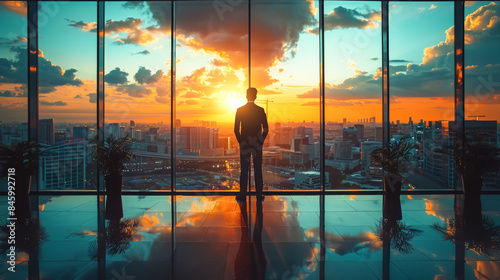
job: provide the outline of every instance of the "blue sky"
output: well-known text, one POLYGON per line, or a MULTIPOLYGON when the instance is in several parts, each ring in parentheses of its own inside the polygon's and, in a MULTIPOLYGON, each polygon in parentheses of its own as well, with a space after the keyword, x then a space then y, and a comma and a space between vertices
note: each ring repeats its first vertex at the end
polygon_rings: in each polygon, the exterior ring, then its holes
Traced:
MULTIPOLYGON (((178 3, 177 18, 177 83, 178 115, 186 120, 203 119, 223 121, 230 119, 237 105, 244 103, 244 91, 246 87, 247 25, 247 4, 235 7, 221 18, 211 3, 196 4, 190 3, 178 3)), ((263 2, 253 8, 252 59, 253 81, 260 86, 261 98, 274 100, 272 121, 319 120, 318 86, 319 78, 318 36, 314 32, 318 18, 318 2, 295 1, 291 4, 277 6, 263 2)), ((117 67, 121 70, 108 75, 111 80, 114 73, 126 78, 127 82, 107 85, 108 117, 124 121, 133 118, 152 120, 148 115, 168 112, 170 54, 169 3, 146 4, 142 6, 124 7, 124 2, 106 2, 107 35, 106 40, 106 75, 117 67), (146 75, 141 82, 135 81, 140 67, 144 67, 142 74, 146 75)), ((452 53, 441 53, 452 46, 445 42, 447 36, 445 32, 453 26, 453 2, 390 2, 390 59, 395 61, 391 65, 394 118, 403 120, 409 117, 444 118, 452 103, 452 53), (434 106, 428 109, 427 116, 419 111, 429 101, 424 98, 433 98, 434 106), (429 55, 427 63, 423 63, 426 48, 429 55)), ((380 3, 371 1, 325 1, 325 8, 325 42, 327 102, 331 120, 338 121, 346 116, 350 119, 381 116, 379 71, 381 51, 380 3)), ((43 86, 46 92, 42 97, 49 105, 41 107, 41 112, 64 119, 66 114, 70 119, 93 119, 95 105, 92 101, 96 72, 96 33, 92 31, 96 18, 96 2, 61 2, 64 4, 42 3, 40 12, 39 47, 52 70, 62 72, 50 76, 54 84, 43 86), (64 76, 67 71, 74 74, 64 76)), ((467 84, 469 92, 479 87, 478 75, 492 73, 499 75, 497 56, 492 55, 498 42, 498 19, 492 18, 491 26, 483 30, 470 30, 468 34, 477 40, 466 46, 466 64, 470 64, 466 74, 473 78, 467 84)), ((7 27, 0 30, 0 56, 14 64, 16 51, 11 51, 12 46, 25 46, 25 42, 13 42, 13 38, 25 36, 25 17, 2 4, 0 8, 0 25, 7 27)), ((466 15, 476 12, 486 20, 486 9, 497 12, 497 6, 488 2, 467 2, 466 15)), ((498 104, 498 89, 488 94, 490 99, 479 101, 490 116, 495 112, 493 104, 498 104)), ((0 86, 1 91, 22 90, 16 82, 4 80, 0 86)), ((19 106, 21 98, 13 98, 4 93, 1 102, 7 106, 19 106)))

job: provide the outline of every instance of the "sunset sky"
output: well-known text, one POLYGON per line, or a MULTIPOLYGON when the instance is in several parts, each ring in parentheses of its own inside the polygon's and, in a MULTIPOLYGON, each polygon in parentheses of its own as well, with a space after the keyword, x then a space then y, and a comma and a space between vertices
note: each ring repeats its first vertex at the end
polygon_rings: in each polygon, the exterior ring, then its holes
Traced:
MULTIPOLYGON (((235 109, 245 103, 245 90, 248 85, 248 5, 244 2, 226 11, 218 10, 211 1, 177 3, 176 13, 177 39, 177 79, 176 83, 177 117, 186 123, 196 120, 233 122, 235 109)), ((116 2, 106 2, 106 122, 113 122, 170 122, 170 2, 116 2)), ((269 122, 306 121, 319 121, 319 71, 318 2, 294 1, 289 4, 275 4, 271 1, 252 1, 252 85, 259 89, 258 102, 269 98, 269 122)), ((453 120, 453 2, 419 3, 390 2, 391 120, 453 120)), ((96 54, 96 2, 48 3, 41 2, 39 37, 40 59, 40 118, 54 118, 56 122, 95 122, 96 54)), ((350 121, 375 116, 379 122, 382 116, 380 69, 381 63, 381 37, 380 2, 336 2, 325 1, 325 34, 327 121, 341 121, 345 117, 350 121)), ((467 115, 486 115, 487 119, 500 121, 500 57, 497 53, 500 42, 500 6, 494 2, 467 1, 465 24, 466 34, 465 64, 466 68, 467 115)), ((26 39, 24 4, 13 1, 0 2, 0 95, 2 121, 25 121, 26 39)))

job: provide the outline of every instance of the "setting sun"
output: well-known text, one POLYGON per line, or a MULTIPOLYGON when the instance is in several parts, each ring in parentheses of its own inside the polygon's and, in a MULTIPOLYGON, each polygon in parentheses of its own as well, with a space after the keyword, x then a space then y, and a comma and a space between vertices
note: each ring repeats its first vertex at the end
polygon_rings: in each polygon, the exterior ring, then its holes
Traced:
POLYGON ((236 109, 244 105, 246 102, 245 98, 243 94, 239 94, 233 91, 234 92, 221 92, 219 96, 220 99, 228 109, 235 111, 236 111, 236 109))

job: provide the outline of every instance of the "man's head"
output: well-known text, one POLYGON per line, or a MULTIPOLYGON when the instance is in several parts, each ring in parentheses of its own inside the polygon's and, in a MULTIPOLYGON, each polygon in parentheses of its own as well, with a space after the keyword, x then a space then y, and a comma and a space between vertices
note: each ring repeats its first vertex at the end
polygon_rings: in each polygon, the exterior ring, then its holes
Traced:
POLYGON ((251 87, 247 89, 247 94, 246 96, 248 101, 255 101, 255 100, 257 96, 257 89, 255 88, 251 87))

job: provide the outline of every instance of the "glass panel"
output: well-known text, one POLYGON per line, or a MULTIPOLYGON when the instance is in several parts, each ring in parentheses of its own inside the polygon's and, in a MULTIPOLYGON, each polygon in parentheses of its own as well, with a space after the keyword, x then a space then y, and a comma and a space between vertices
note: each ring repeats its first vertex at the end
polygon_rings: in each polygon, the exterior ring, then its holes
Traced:
POLYGON ((252 1, 251 36, 252 51, 251 58, 251 83, 258 91, 256 103, 266 109, 270 132, 264 144, 263 157, 264 190, 320 190, 319 157, 320 119, 319 86, 319 70, 318 1, 252 1))
MULTIPOLYGON (((455 244, 456 240, 455 229, 452 225, 455 221, 454 204, 454 195, 402 195, 397 202, 400 206, 398 212, 403 215, 401 220, 390 220, 378 226, 378 235, 386 238, 390 252, 390 273, 391 279, 401 279, 407 277, 404 275, 411 275, 419 279, 477 279, 473 277, 466 277, 460 276, 459 259, 462 254, 456 251, 459 247, 455 244)), ((477 259, 481 258, 480 254, 468 252, 465 258, 477 259)), ((394 212, 397 206, 395 205, 388 208, 394 212)))
POLYGON ((381 57, 381 21, 380 2, 334 2, 326 1, 325 6, 325 113, 326 124, 325 169, 331 181, 327 189, 379 189, 381 185, 381 177, 373 168, 370 154, 373 150, 382 146, 381 57))
MULTIPOLYGON (((465 113, 466 118, 465 125, 466 134, 470 137, 476 135, 480 137, 484 143, 494 147, 499 147, 499 131, 500 113, 498 109, 500 102, 500 57, 496 55, 500 40, 499 22, 498 17, 500 12, 498 8, 500 2, 482 1, 466 1, 465 14, 465 113)), ((483 178, 483 189, 500 189, 500 172, 490 170, 483 178)))
MULTIPOLYGON (((95 195, 61 196, 39 196, 38 200, 39 228, 39 236, 36 230, 31 230, 26 238, 31 251, 38 255, 39 268, 36 268, 35 264, 29 263, 30 278, 39 278, 46 277, 50 279, 58 279, 62 274, 66 278, 97 279, 98 274, 96 262, 97 258, 97 237, 98 233, 97 222, 97 204, 95 195), (32 245, 39 243, 39 249, 32 245), (39 275, 33 274, 38 271, 39 275)), ((31 223, 37 221, 33 219, 31 223)))
POLYGON ((448 135, 454 119, 454 39, 453 35, 454 13, 454 2, 441 2, 437 3, 425 2, 390 2, 389 30, 390 68, 390 128, 391 142, 406 141, 416 146, 406 154, 411 158, 406 165, 400 165, 399 173, 403 176, 403 189, 450 189, 455 187, 454 170, 450 157, 437 151, 451 144, 452 140, 448 135))
POLYGON ((96 90, 96 33, 80 25, 84 22, 96 22, 96 2, 41 2, 39 6, 38 28, 39 54, 39 142, 42 147, 39 170, 39 190, 81 190, 96 189, 96 173, 90 156, 89 141, 96 129, 96 104, 93 98, 96 90))
POLYGON ((177 67, 176 96, 176 126, 177 164, 176 168, 177 190, 229 191, 239 189, 239 162, 238 143, 235 138, 233 128, 236 109, 243 104, 247 85, 248 49, 248 4, 241 0, 226 10, 209 1, 186 1, 176 3, 176 31, 177 47, 176 51, 177 67))
POLYGON ((325 279, 333 279, 337 278, 346 279, 382 279, 383 244, 377 235, 376 230, 382 219, 382 209, 383 197, 380 195, 329 195, 325 197, 325 265, 325 279))
POLYGON ((170 1, 144 3, 134 2, 106 2, 106 34, 105 59, 106 71, 105 80, 106 84, 105 91, 105 137, 129 137, 132 151, 137 158, 126 164, 123 173, 123 190, 167 190, 171 188, 170 142, 171 138, 170 115, 170 53, 171 48, 170 23, 170 1))
MULTIPOLYGON (((20 1, 13 2, 9 1, 0 1, 0 24, 2 27, 0 30, 0 144, 8 146, 13 145, 28 139, 27 82, 27 31, 26 26, 27 22, 26 13, 27 13, 26 2, 20 1)), ((8 187, 7 178, 3 178, 8 174, 2 174, 0 180, 0 191, 7 191, 8 187)))
MULTIPOLYGON (((142 275, 149 279, 156 279, 162 276, 169 276, 172 272, 172 213, 171 196, 146 196, 124 195, 119 198, 107 195, 106 204, 104 237, 106 241, 106 272, 110 280, 116 272, 133 277, 142 275), (129 267, 131 258, 134 260, 134 265, 129 267)), ((93 255, 98 254, 94 250, 93 255)))

